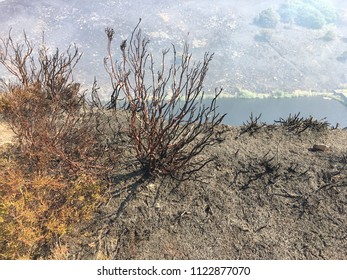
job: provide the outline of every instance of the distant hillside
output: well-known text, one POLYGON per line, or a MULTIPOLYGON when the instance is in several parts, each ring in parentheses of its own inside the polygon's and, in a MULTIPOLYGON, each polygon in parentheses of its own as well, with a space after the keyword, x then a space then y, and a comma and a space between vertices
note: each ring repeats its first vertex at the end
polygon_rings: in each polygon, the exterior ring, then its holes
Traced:
POLYGON ((79 67, 79 72, 76 78, 84 84, 92 84, 94 75, 106 89, 108 79, 103 67, 103 59, 106 54, 106 38, 103 29, 108 26, 115 28, 118 42, 128 37, 138 18, 142 18, 142 27, 151 40, 153 53, 160 53, 162 49, 171 47, 172 42, 180 49, 184 40, 188 40, 196 60, 200 60, 205 51, 215 52, 215 56, 210 68, 208 84, 210 89, 221 86, 228 92, 243 89, 255 92, 267 92, 275 90, 291 91, 296 90, 334 90, 347 83, 345 68, 346 62, 343 55, 347 50, 346 3, 333 0, 341 17, 339 21, 330 23, 327 16, 324 20, 326 24, 321 29, 310 29, 299 25, 281 21, 272 29, 262 28, 254 24, 254 19, 264 10, 271 8, 278 13, 281 2, 275 1, 213 1, 145 1, 95 1, 86 3, 79 1, 60 1, 51 3, 38 0, 34 1, 2 1, 0 7, 4 15, 0 20, 3 27, 1 35, 6 36, 9 28, 12 27, 12 33, 18 38, 24 27, 32 40, 41 40, 42 31, 45 31, 46 41, 51 46, 64 48, 71 43, 76 43, 84 54, 79 67))

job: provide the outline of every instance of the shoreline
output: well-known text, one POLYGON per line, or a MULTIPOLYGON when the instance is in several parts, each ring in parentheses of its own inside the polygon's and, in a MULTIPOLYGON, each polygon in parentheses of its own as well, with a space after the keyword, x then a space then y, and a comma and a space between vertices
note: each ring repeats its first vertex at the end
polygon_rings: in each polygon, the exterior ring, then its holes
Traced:
MULTIPOLYGON (((236 98, 241 99, 284 99, 304 97, 323 97, 324 99, 335 100, 339 102, 345 106, 347 106, 347 89, 338 89, 333 91, 321 92, 306 90, 296 90, 292 92, 286 92, 278 90, 270 93, 253 92, 245 89, 238 89, 235 93, 226 92, 222 92, 219 97, 219 99, 223 98, 236 99, 236 98)), ((214 94, 205 93, 204 99, 214 98, 214 94)))

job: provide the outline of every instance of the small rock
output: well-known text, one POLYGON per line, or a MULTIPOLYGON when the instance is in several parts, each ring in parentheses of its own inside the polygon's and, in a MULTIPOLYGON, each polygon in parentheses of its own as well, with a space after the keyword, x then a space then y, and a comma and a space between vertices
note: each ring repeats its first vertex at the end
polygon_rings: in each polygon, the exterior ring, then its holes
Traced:
POLYGON ((154 204, 155 209, 160 209, 161 207, 160 202, 159 204, 158 202, 154 204))
POLYGON ((147 190, 151 191, 149 192, 154 192, 156 189, 156 185, 152 183, 151 183, 146 186, 147 190))
POLYGON ((323 152, 328 150, 329 148, 330 147, 324 144, 314 144, 311 150, 314 151, 319 151, 323 152))

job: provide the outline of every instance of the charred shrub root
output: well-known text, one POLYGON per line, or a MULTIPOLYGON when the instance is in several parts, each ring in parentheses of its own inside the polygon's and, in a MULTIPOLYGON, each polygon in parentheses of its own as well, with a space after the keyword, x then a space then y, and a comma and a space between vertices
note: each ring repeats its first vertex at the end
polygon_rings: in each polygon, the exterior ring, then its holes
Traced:
POLYGON ((216 112, 216 101, 222 90, 217 90, 209 106, 203 105, 203 85, 213 54, 206 53, 202 62, 194 62, 186 43, 180 56, 177 52, 175 46, 172 46, 172 62, 167 68, 169 49, 163 51, 161 55, 161 64, 159 69, 155 69, 153 55, 148 52, 149 40, 143 36, 138 24, 132 33, 129 43, 124 40, 120 46, 121 59, 114 62, 111 52, 111 46, 114 35, 113 29, 106 29, 108 40, 108 56, 105 60, 105 66, 111 78, 114 90, 109 108, 117 109, 121 94, 125 96, 124 106, 128 109, 129 133, 138 160, 148 175, 163 174, 182 179, 187 178, 191 174, 205 166, 211 159, 202 158, 201 153, 207 146, 215 144, 217 140, 214 130, 221 122, 224 116, 216 112))

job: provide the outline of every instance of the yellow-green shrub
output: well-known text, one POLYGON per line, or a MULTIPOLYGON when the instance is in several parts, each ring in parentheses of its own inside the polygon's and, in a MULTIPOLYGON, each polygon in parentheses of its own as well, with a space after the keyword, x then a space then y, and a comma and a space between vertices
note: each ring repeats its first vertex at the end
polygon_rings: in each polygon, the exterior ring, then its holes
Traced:
POLYGON ((70 182, 63 178, 28 174, 24 174, 16 163, 8 161, 7 162, 1 161, 0 168, 0 259, 21 259, 44 258, 48 256, 59 238, 69 232, 77 223, 91 219, 96 208, 103 199, 103 195, 105 188, 96 180, 85 175, 80 176, 76 179, 70 182))

